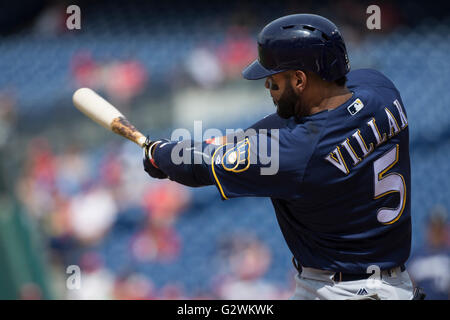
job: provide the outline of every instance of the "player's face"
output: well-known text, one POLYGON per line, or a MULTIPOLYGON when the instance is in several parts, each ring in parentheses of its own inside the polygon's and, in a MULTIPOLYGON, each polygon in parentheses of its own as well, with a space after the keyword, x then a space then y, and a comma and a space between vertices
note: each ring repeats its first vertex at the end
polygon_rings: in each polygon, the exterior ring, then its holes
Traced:
POLYGON ((287 74, 279 73, 274 75, 267 77, 265 85, 270 91, 271 97, 272 95, 273 102, 277 108, 277 113, 281 118, 287 119, 295 115, 296 106, 299 102, 299 97, 292 86, 292 85, 287 74))

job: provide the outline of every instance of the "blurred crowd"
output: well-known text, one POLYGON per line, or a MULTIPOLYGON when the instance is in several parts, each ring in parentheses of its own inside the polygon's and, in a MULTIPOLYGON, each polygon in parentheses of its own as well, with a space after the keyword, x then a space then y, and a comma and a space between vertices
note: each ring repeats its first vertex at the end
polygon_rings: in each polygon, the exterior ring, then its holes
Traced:
POLYGON ((408 271, 414 280, 416 284, 424 289, 427 295, 427 299, 440 300, 450 300, 450 276, 449 272, 450 268, 450 224, 448 220, 448 212, 444 207, 437 205, 428 213, 426 224, 426 240, 419 249, 415 251, 408 261, 408 271))
POLYGON ((189 79, 192 79, 196 85, 206 89, 214 88, 221 84, 225 81, 239 78, 244 67, 257 56, 257 52, 255 42, 248 29, 243 26, 231 26, 225 34, 225 38, 219 46, 205 45, 201 45, 193 50, 188 57, 184 66, 189 79))
POLYGON ((95 60, 90 52, 82 50, 74 54, 71 63, 71 73, 76 87, 88 87, 94 90, 100 90, 119 103, 126 105, 132 98, 144 91, 148 75, 147 71, 139 61, 135 60, 113 60, 105 62, 99 62, 95 60))
MULTIPOLYGON (((65 151, 59 154, 54 153, 48 141, 41 137, 30 141, 23 173, 18 181, 17 190, 20 199, 26 207, 26 211, 39 221, 43 232, 48 236, 52 262, 58 264, 63 271, 68 265, 79 265, 85 274, 82 295, 100 294, 117 281, 112 273, 106 269, 99 254, 95 249, 102 241, 114 225, 120 222, 120 215, 125 215, 129 208, 139 208, 142 213, 133 241, 129 244, 130 252, 137 261, 168 261, 177 255, 180 245, 173 224, 175 218, 189 203, 189 195, 187 190, 172 183, 145 180, 137 157, 132 159, 126 158, 127 153, 120 150, 121 146, 112 146, 94 154, 70 144, 65 151), (91 284, 95 286, 98 281, 100 293, 95 290, 89 294, 91 284)), ((125 279, 117 279, 118 286, 122 295, 126 287, 125 279)), ((130 282, 135 278, 130 275, 130 282)))
POLYGON ((223 233, 224 240, 217 249, 219 265, 223 267, 216 279, 203 279, 208 288, 196 294, 187 293, 179 281, 169 282, 161 287, 155 287, 150 275, 135 271, 137 265, 156 263, 161 264, 179 263, 180 250, 188 243, 182 241, 175 226, 179 216, 191 206, 192 195, 187 188, 166 180, 161 181, 148 178, 143 170, 138 156, 126 150, 126 145, 111 145, 93 152, 70 144, 63 152, 55 153, 47 140, 41 136, 29 141, 26 159, 21 177, 17 180, 17 193, 27 212, 38 221, 42 231, 47 237, 51 264, 61 275, 69 265, 78 265, 82 273, 82 285, 80 290, 61 290, 70 299, 167 299, 188 298, 249 299, 257 296, 263 299, 285 299, 288 289, 262 279, 272 261, 270 252, 263 241, 254 236, 223 233), (115 270, 105 262, 105 248, 123 240, 113 236, 119 230, 127 235, 128 242, 124 245, 128 252, 122 256, 129 260, 128 270, 115 270))

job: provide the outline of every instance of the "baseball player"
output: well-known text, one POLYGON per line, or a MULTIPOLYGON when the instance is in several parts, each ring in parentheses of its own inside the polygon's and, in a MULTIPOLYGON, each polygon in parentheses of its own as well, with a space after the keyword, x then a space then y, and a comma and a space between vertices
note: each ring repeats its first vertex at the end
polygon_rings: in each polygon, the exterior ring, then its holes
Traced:
POLYGON ((243 77, 250 80, 265 78, 277 112, 266 117, 249 128, 254 130, 238 141, 229 137, 200 142, 189 141, 147 141, 144 151, 144 170, 154 178, 168 178, 184 185, 196 187, 215 184, 223 200, 238 197, 270 197, 284 238, 293 255, 293 261, 298 271, 293 299, 418 299, 424 296, 412 283, 404 264, 410 255, 411 235, 411 191, 408 119, 399 91, 388 78, 376 70, 364 69, 351 71, 344 41, 337 27, 325 17, 309 14, 295 14, 276 19, 263 28, 257 38, 259 57, 243 71, 243 77), (268 153, 273 161, 277 160, 276 173, 263 172, 268 168, 268 153), (210 161, 196 161, 195 156, 202 153, 210 155, 210 161), (173 161, 174 154, 191 161, 173 161), (261 154, 262 148, 269 152, 261 154))

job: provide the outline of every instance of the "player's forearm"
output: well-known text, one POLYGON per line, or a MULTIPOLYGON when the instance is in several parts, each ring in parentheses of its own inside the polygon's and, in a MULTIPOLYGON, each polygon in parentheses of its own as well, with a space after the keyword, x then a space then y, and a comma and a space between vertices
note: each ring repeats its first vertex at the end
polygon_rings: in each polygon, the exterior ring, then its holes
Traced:
POLYGON ((198 187, 212 185, 213 181, 210 175, 207 160, 209 156, 202 152, 202 143, 195 143, 191 139, 179 142, 171 142, 161 143, 154 148, 153 153, 153 158, 156 164, 164 173, 168 175, 169 179, 184 185, 192 187, 198 187))

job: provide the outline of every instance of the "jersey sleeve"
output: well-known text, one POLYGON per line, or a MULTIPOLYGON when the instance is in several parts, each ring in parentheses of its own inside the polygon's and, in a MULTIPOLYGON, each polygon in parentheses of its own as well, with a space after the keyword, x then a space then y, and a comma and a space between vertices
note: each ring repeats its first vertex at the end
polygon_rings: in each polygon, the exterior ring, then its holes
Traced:
POLYGON ((262 119, 248 127, 246 130, 252 129, 256 130, 265 129, 279 129, 285 126, 288 121, 287 120, 280 117, 279 117, 277 113, 273 113, 266 116, 262 119))
POLYGON ((184 140, 182 141, 170 141, 157 145, 153 153, 154 160, 159 169, 165 173, 169 179, 178 183, 191 187, 200 187, 214 184, 209 172, 210 155, 214 150, 214 146, 204 142, 198 142, 191 140, 184 140))
POLYGON ((300 198, 303 175, 314 148, 314 144, 311 144, 307 135, 294 135, 283 130, 270 130, 269 133, 260 133, 247 137, 237 143, 224 144, 216 149, 213 155, 210 170, 212 178, 218 189, 223 199, 239 197, 264 197, 287 198, 300 198))
POLYGON ((320 131, 316 126, 307 124, 287 126, 276 125, 281 129, 265 129, 269 127, 267 123, 258 127, 255 134, 245 136, 240 139, 228 139, 222 144, 216 144, 209 142, 196 142, 188 140, 178 142, 174 141, 161 144, 156 147, 153 154, 156 165, 172 180, 187 186, 198 187, 215 184, 224 200, 236 197, 268 197, 289 199, 301 197, 303 177, 320 135, 320 131))

